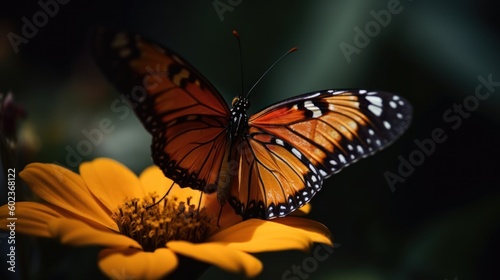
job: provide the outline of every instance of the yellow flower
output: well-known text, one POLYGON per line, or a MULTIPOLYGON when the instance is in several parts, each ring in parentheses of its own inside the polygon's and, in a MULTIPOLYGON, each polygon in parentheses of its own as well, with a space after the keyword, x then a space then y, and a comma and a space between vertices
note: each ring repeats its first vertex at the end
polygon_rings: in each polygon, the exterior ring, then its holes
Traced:
MULTIPOLYGON (((254 277, 262 271, 262 263, 249 253, 294 249, 307 250, 314 241, 332 246, 329 229, 318 223, 304 218, 288 217, 266 221, 257 219, 241 220, 229 205, 223 208, 219 227, 215 226, 220 208, 214 195, 202 195, 200 200, 201 192, 174 185, 166 199, 154 207, 145 208, 165 193, 172 184, 156 166, 149 167, 138 177, 120 163, 110 159, 102 158, 80 165, 80 175, 56 165, 37 163, 30 164, 19 175, 43 202, 17 202, 15 210, 17 232, 38 236, 58 239, 61 243, 78 246, 101 246, 105 248, 99 254, 98 265, 104 274, 111 278, 121 273, 141 279, 152 279, 164 277, 174 272, 179 267, 179 260, 193 260, 210 265, 214 265, 231 272, 243 274, 247 277, 254 277)), ((9 215, 8 204, 0 207, 0 219, 5 220, 9 215)), ((0 228, 8 231, 4 222, 0 228)))

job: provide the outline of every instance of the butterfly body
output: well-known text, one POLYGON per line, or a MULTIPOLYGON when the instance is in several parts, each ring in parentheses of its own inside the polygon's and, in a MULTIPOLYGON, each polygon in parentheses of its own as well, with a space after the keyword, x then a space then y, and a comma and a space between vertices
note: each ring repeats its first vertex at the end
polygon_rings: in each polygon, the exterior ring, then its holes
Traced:
POLYGON ((248 117, 247 112, 249 108, 250 103, 248 98, 238 96, 233 99, 233 103, 232 107, 230 111, 230 116, 228 122, 228 134, 230 138, 229 141, 230 143, 234 143, 237 138, 244 137, 248 132, 248 117))
POLYGON ((250 103, 247 97, 237 96, 230 109, 213 85, 179 55, 139 36, 123 32, 100 30, 95 34, 93 51, 98 63, 108 77, 129 100, 143 124, 152 135, 152 156, 154 163, 162 169, 164 174, 182 187, 189 187, 208 193, 217 192, 217 198, 222 206, 228 202, 242 218, 260 218, 269 219, 285 216, 306 204, 322 187, 323 181, 343 168, 386 147, 402 134, 410 122, 412 109, 409 103, 401 97, 387 92, 360 90, 321 90, 296 96, 274 104, 250 116, 247 113, 250 103))

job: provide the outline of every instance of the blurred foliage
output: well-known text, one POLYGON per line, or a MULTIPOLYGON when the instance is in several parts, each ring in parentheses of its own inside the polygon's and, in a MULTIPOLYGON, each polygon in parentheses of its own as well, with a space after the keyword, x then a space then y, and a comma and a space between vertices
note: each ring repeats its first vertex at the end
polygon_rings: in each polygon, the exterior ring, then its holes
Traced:
MULTIPOLYGON (((21 144, 16 155, 17 169, 32 161, 53 162, 75 169, 70 163, 102 156, 116 158, 137 172, 150 164, 150 137, 130 111, 128 115, 113 112, 110 105, 121 100, 119 94, 107 82, 88 54, 87 39, 93 27, 111 25, 140 33, 171 48, 185 57, 217 87, 228 101, 241 92, 240 65, 237 45, 230 31, 235 28, 241 35, 243 52, 244 86, 247 91, 269 65, 290 47, 297 46, 299 51, 289 56, 264 78, 252 93, 252 113, 277 101, 299 94, 325 88, 371 88, 397 92, 410 100, 414 107, 414 121, 408 132, 391 147, 376 155, 360 162, 327 180, 321 193, 313 199, 312 218, 322 222, 332 230, 336 241, 341 244, 327 260, 320 262, 307 279, 489 279, 495 276, 500 245, 498 240, 500 211, 498 205, 500 199, 498 165, 500 137, 495 132, 499 124, 499 87, 470 114, 455 131, 443 117, 443 113, 473 94, 479 82, 478 76, 486 77, 491 73, 493 81, 500 81, 499 24, 495 1, 399 1, 400 10, 359 53, 352 54, 349 64, 339 45, 343 42, 354 45, 355 27, 362 29, 374 19, 372 13, 387 9, 390 0, 364 1, 244 1, 224 13, 222 22, 211 1, 72 1, 59 7, 59 12, 15 53, 7 35, 11 32, 22 35, 23 17, 31 18, 40 9, 37 0, 0 3, 0 92, 13 92, 18 103, 24 106, 27 116, 19 131, 21 144), (434 128, 442 128, 448 137, 425 162, 391 192, 383 175, 386 171, 397 172, 399 154, 406 158, 416 147, 413 140, 429 138, 434 128), (68 156, 86 137, 83 132, 96 129, 103 118, 110 119, 115 128, 86 155, 68 156)), ((20 254, 20 270, 25 279, 101 277, 95 265, 97 250, 65 247, 50 240, 25 238, 20 254)), ((282 279, 282 275, 294 265, 301 265, 309 255, 297 251, 259 254, 265 265, 261 279, 282 279)), ((239 278, 211 267, 201 279, 239 278)))

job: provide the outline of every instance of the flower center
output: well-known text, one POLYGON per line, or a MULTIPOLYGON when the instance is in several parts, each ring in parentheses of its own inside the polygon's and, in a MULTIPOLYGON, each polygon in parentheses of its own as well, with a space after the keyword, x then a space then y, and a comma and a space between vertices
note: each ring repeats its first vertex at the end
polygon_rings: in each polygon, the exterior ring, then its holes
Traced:
POLYGON ((196 243, 203 242, 208 236, 211 226, 212 216, 208 214, 205 208, 199 209, 194 204, 190 204, 191 197, 187 197, 186 201, 181 201, 176 197, 167 197, 160 203, 152 207, 147 208, 154 203, 159 196, 155 194, 150 195, 141 200, 137 198, 126 200, 112 216, 118 226, 120 233, 130 237, 139 242, 145 251, 153 251, 157 248, 162 247, 166 247, 166 243, 171 240, 184 240, 196 243))

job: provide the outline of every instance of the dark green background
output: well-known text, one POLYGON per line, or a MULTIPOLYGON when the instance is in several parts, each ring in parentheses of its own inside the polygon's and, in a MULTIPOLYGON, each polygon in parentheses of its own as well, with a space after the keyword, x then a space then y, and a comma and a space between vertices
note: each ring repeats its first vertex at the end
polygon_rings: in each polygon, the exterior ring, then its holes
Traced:
MULTIPOLYGON (((103 118, 110 118, 115 128, 83 161, 102 156, 116 158, 137 172, 151 164, 149 153, 150 138, 132 113, 124 118, 111 110, 111 104, 120 97, 103 77, 88 54, 88 38, 91 27, 110 25, 140 33, 182 54, 216 86, 228 101, 241 92, 240 69, 237 44, 230 30, 237 29, 241 35, 244 61, 244 85, 247 90, 273 61, 291 47, 297 46, 300 50, 283 60, 252 92, 252 112, 278 101, 303 93, 321 89, 365 88, 392 91, 405 97, 414 105, 414 120, 408 131, 388 149, 356 164, 327 180, 320 194, 312 200, 313 208, 310 218, 320 221, 332 231, 336 242, 341 244, 327 260, 318 263, 318 268, 306 279, 490 279, 498 275, 500 199, 498 167, 499 147, 499 87, 455 129, 442 117, 445 112, 474 94, 478 76, 486 77, 491 74, 494 81, 500 81, 499 22, 495 1, 400 1, 402 11, 391 19, 359 54, 353 54, 351 63, 347 62, 339 46, 342 41, 353 45, 354 27, 364 28, 373 19, 369 12, 386 9, 389 1, 243 1, 220 20, 212 1, 152 1, 140 4, 132 1, 73 1, 59 7, 59 12, 26 44, 20 46, 16 55, 7 38, 8 32, 21 33, 23 15, 30 18, 41 9, 35 1, 19 1, 8 5, 2 2, 0 9, 0 92, 12 91, 28 113, 23 125, 30 125, 38 147, 22 144, 17 157, 18 169, 32 161, 55 162, 66 165, 67 147, 74 148, 85 138, 81 131, 95 129, 103 118), (403 183, 398 183, 393 193, 383 176, 386 171, 397 172, 400 154, 404 159, 416 149, 415 140, 429 138, 436 127, 442 129, 448 137, 403 183)), ((95 265, 98 248, 81 249, 62 246, 52 240, 18 238, 24 242, 19 248, 18 268, 27 279, 102 277, 95 265)), ((264 270, 259 279, 281 279, 284 272, 310 256, 300 252, 278 252, 257 255, 264 263, 264 270)), ((201 279, 239 278, 211 267, 201 279)), ((4 258, 5 247, 1 247, 2 274, 6 274, 4 258)), ((0 195, 4 205, 6 196, 0 195)), ((23 197, 29 200, 29 191, 23 197)))

